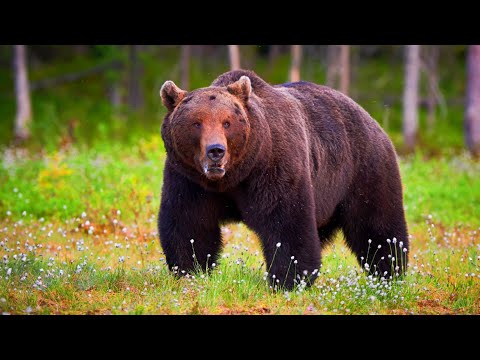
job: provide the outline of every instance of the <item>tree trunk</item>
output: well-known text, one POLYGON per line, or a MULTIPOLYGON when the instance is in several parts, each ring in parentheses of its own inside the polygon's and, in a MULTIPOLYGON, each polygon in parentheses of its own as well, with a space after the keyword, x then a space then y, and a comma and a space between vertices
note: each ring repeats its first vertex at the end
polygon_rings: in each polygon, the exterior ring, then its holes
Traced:
POLYGON ((230 69, 231 70, 236 70, 240 69, 240 54, 239 45, 228 45, 229 49, 230 69))
POLYGON ((467 64, 467 87, 465 121, 465 137, 468 150, 476 157, 480 157, 480 45, 472 45, 468 47, 467 64))
POLYGON ((280 45, 270 45, 268 56, 268 62, 270 66, 273 66, 275 63, 280 53, 280 45))
POLYGON ((121 104, 121 96, 120 81, 116 80, 111 82, 108 89, 108 93, 110 101, 111 104, 114 109, 117 109, 121 104))
POLYGON ((302 49, 301 45, 291 45, 291 58, 292 58, 291 62, 290 77, 290 81, 293 82, 300 81, 300 69, 302 54, 302 49))
POLYGON ((350 81, 350 45, 341 45, 340 48, 340 91, 348 96, 350 81))
POLYGON ((87 54, 89 50, 89 49, 88 45, 73 45, 73 51, 75 54, 76 55, 80 55, 82 56, 87 54))
POLYGON ((428 131, 432 131, 435 122, 436 112, 437 99, 438 79, 438 65, 439 49, 437 45, 431 45, 426 47, 427 51, 426 58, 426 63, 428 83, 427 108, 427 123, 428 131))
POLYGON ((406 48, 405 84, 403 98, 403 131, 404 141, 407 152, 411 152, 415 146, 417 136, 418 122, 418 91, 420 62, 420 45, 407 45, 406 48))
POLYGON ((190 50, 190 45, 182 45, 181 48, 181 88, 186 90, 189 89, 190 84, 189 83, 189 72, 190 50))
POLYGON ((14 68, 15 88, 17 108, 15 120, 15 129, 14 133, 16 141, 22 141, 27 140, 30 136, 30 131, 29 127, 31 122, 32 113, 31 108, 30 91, 29 86, 27 64, 27 50, 25 45, 14 45, 14 68))
POLYGON ((138 53, 141 49, 141 45, 130 45, 130 52, 129 56, 130 60, 130 70, 129 93, 129 103, 130 107, 134 110, 138 110, 142 107, 144 103, 143 90, 141 84, 141 80, 143 73, 143 69, 139 61, 138 57, 138 53))
POLYGON ((327 68, 326 85, 330 87, 335 88, 336 86, 336 80, 338 72, 338 46, 336 45, 328 45, 327 52, 327 68))

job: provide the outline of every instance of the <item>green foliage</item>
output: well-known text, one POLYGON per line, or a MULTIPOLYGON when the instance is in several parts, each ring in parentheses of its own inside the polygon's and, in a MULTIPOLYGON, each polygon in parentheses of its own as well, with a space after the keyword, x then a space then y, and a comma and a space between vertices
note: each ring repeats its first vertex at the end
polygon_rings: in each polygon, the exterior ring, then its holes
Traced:
MULTIPOLYGON (((128 46, 95 45, 88 55, 63 58, 31 68, 29 74, 32 82, 90 68, 99 64, 117 61, 124 65, 123 70, 112 69, 101 74, 95 74, 70 83, 32 92, 33 113, 32 136, 29 147, 35 151, 43 148, 53 152, 65 137, 72 120, 78 120, 78 125, 74 130, 76 144, 92 146, 97 142, 107 141, 133 144, 146 133, 152 134, 157 133, 165 112, 158 93, 163 82, 170 79, 180 84, 180 46, 149 47, 140 53, 139 60, 143 65, 143 75, 140 80, 145 93, 145 107, 137 113, 131 112, 126 104, 114 109, 108 98, 108 90, 113 82, 119 82, 124 102, 128 94, 128 46)), ((401 101, 403 92, 404 70, 402 61, 392 61, 392 55, 385 51, 377 56, 354 62, 350 95, 363 106, 388 132, 400 153, 403 143, 401 132, 402 114, 401 101)), ((452 48, 448 56, 440 56, 440 88, 447 105, 444 110, 437 109, 433 132, 426 129, 426 109, 420 108, 419 148, 428 153, 439 154, 452 151, 458 153, 464 148, 463 137, 463 101, 465 82, 465 67, 460 48, 452 48)), ((247 67, 252 67, 259 75, 272 84, 288 82, 290 56, 287 52, 282 54, 271 62, 267 57, 255 56, 253 47, 243 46, 242 63, 247 67)), ((227 47, 224 51, 202 57, 192 56, 190 60, 190 89, 207 86, 220 74, 228 70, 227 47)), ((11 143, 15 106, 11 70, 0 68, 0 119, 0 147, 11 143)), ((312 56, 305 56, 302 65, 302 76, 305 80, 323 84, 326 76, 326 67, 323 61, 312 56)), ((422 85, 421 96, 425 98, 427 89, 422 85)))

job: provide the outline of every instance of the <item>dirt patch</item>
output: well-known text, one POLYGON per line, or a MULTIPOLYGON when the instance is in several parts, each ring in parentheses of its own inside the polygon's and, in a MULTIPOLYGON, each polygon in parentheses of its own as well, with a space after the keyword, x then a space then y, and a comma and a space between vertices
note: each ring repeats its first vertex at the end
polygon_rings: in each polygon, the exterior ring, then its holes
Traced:
MULTIPOLYGON (((262 315, 271 314, 271 309, 268 308, 263 306, 258 307, 240 308, 229 308, 224 306, 220 306, 219 308, 218 306, 218 315, 262 315)), ((206 310, 205 313, 207 313, 206 310)))
POLYGON ((449 315, 453 314, 457 314, 459 313, 442 305, 438 300, 425 299, 427 300, 422 300, 418 302, 417 303, 419 309, 419 313, 422 314, 449 315))

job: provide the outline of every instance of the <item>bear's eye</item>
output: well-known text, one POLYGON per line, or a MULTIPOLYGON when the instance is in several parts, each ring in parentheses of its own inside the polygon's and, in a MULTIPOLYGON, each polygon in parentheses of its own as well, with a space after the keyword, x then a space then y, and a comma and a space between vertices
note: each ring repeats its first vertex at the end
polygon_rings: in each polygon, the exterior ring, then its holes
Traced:
POLYGON ((199 122, 194 122, 193 126, 198 129, 199 128, 201 127, 201 123, 199 122))
POLYGON ((225 128, 229 128, 230 126, 230 122, 229 121, 225 121, 223 124, 224 129, 225 128))

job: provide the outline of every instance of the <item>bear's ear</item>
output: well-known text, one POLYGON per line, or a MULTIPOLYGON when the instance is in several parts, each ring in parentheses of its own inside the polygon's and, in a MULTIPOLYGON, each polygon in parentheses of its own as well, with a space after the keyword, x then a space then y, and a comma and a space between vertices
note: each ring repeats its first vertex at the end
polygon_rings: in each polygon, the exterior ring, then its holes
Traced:
POLYGON ((245 76, 241 76, 239 80, 227 86, 227 91, 233 95, 234 95, 246 102, 249 98, 251 94, 252 90, 251 81, 249 77, 245 76))
POLYGON ((183 90, 176 86, 174 82, 168 79, 162 86, 160 90, 160 94, 163 103, 166 108, 171 111, 177 106, 187 93, 187 91, 183 90))

